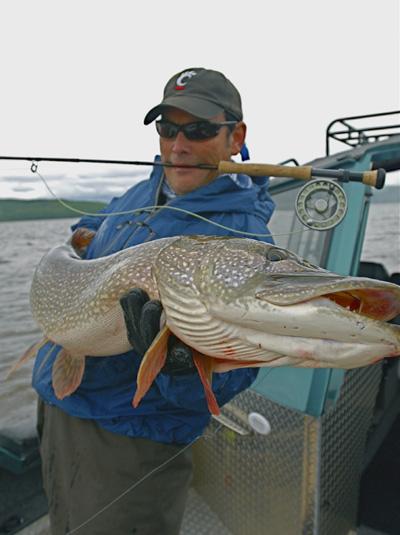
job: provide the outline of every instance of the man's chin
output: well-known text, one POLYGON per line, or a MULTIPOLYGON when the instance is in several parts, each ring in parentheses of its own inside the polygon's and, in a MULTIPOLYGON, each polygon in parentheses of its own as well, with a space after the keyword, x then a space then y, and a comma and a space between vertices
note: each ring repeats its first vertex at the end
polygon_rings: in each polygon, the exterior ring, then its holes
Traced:
POLYGON ((197 173, 193 173, 193 169, 176 168, 172 172, 169 169, 170 173, 166 173, 167 181, 169 185, 175 193, 179 195, 187 193, 199 188, 207 184, 212 181, 214 177, 208 173, 200 172, 197 176, 197 173))

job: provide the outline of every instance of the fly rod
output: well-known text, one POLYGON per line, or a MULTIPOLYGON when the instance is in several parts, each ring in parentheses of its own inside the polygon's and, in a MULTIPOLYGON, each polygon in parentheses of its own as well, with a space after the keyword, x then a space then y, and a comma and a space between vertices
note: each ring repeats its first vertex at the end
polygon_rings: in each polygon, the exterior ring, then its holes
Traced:
POLYGON ((153 162, 141 161, 65 158, 5 156, 0 156, 0 160, 19 160, 35 162, 45 161, 50 162, 116 164, 142 166, 154 166, 196 169, 216 170, 222 174, 229 173, 244 173, 250 176, 268 176, 292 178, 304 180, 310 180, 314 178, 324 177, 336 179, 342 182, 359 182, 378 189, 382 189, 385 183, 386 170, 381 168, 376 170, 372 170, 361 172, 357 172, 340 169, 327 169, 315 168, 311 166, 291 166, 267 164, 247 163, 239 163, 231 161, 221 161, 218 165, 214 164, 200 164, 194 165, 165 163, 158 161, 153 162))

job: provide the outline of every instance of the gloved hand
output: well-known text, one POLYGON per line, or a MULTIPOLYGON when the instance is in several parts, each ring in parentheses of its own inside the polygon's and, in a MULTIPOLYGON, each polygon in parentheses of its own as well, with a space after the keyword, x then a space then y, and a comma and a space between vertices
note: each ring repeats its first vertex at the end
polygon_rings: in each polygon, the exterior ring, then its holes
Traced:
MULTIPOLYGON (((139 288, 135 288, 120 298, 120 303, 123 310, 128 339, 134 350, 138 353, 143 356, 160 330, 160 319, 162 312, 162 305, 160 301, 156 300, 150 300, 148 294, 143 290, 139 288)), ((166 373, 172 375, 181 375, 194 372, 196 368, 193 360, 191 348, 172 334, 168 341, 168 349, 166 362, 160 373, 166 373)))

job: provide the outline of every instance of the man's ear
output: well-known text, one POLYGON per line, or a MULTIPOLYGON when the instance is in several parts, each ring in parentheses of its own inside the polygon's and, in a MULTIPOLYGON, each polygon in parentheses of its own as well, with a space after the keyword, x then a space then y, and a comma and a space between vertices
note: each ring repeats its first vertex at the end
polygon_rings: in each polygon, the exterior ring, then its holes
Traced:
POLYGON ((247 128, 246 124, 244 122, 240 122, 235 125, 235 127, 231 135, 231 155, 235 155, 239 153, 245 141, 247 128))

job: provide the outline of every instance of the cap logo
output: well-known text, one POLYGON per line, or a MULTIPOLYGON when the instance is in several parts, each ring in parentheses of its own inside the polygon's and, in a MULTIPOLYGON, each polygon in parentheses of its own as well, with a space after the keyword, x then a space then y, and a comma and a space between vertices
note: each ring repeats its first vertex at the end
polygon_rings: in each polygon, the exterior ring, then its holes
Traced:
POLYGON ((192 70, 193 71, 186 71, 182 73, 181 73, 176 82, 175 90, 183 90, 190 79, 197 74, 197 72, 192 70))

